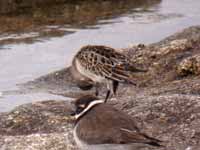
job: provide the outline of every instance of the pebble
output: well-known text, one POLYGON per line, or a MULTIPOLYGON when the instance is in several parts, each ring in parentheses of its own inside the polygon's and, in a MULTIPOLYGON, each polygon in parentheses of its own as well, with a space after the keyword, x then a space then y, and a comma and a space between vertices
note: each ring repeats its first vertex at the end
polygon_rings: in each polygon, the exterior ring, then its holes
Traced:
POLYGON ((184 150, 191 150, 191 147, 188 147, 184 150))

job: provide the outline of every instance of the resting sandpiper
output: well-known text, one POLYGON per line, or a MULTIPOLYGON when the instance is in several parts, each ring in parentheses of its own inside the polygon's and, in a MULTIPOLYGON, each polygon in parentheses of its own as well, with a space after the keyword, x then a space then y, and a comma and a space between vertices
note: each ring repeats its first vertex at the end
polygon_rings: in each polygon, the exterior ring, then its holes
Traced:
POLYGON ((98 95, 98 88, 100 83, 106 83, 107 87, 108 90, 106 95, 105 102, 106 102, 111 92, 113 93, 111 94, 116 94, 117 89, 119 83, 129 83, 135 85, 137 85, 136 84, 131 76, 133 72, 144 72, 144 70, 137 69, 133 64, 128 57, 119 52, 118 52, 114 49, 106 46, 98 45, 89 45, 82 47, 78 53, 75 56, 73 60, 73 64, 79 72, 81 74, 87 78, 91 79, 95 84, 96 88, 96 95, 98 95))

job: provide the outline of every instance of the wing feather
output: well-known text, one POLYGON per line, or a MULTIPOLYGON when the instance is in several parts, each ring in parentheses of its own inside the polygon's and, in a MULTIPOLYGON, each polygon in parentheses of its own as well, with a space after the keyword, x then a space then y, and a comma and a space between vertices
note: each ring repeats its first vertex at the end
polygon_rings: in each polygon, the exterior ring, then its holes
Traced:
POLYGON ((140 132, 138 133, 139 132, 129 130, 129 129, 122 128, 120 129, 122 138, 125 141, 123 142, 132 143, 144 143, 156 146, 161 146, 160 143, 163 142, 159 140, 148 136, 145 134, 140 132))

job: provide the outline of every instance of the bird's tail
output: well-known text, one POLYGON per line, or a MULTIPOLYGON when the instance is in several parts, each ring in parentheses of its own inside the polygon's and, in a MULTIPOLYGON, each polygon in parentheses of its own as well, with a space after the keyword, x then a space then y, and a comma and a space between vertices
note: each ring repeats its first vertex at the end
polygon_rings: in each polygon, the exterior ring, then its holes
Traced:
POLYGON ((147 140, 148 138, 148 141, 146 143, 153 146, 160 147, 165 147, 163 143, 164 143, 164 142, 155 138, 150 137, 146 135, 142 135, 146 137, 147 140))
POLYGON ((116 68, 114 70, 113 68, 112 76, 110 78, 116 81, 125 83, 130 84, 136 85, 136 81, 132 78, 131 73, 129 71, 123 70, 116 68))
POLYGON ((135 73, 144 73, 148 71, 149 70, 143 69, 141 69, 140 67, 140 69, 136 67, 132 64, 125 64, 124 66, 126 71, 129 71, 135 73))
POLYGON ((139 69, 130 64, 126 63, 122 63, 124 64, 119 64, 113 67, 112 66, 112 70, 108 78, 115 80, 119 82, 120 82, 136 85, 136 81, 133 77, 133 75, 132 77, 133 73, 143 72, 147 72, 147 70, 141 69, 139 69))

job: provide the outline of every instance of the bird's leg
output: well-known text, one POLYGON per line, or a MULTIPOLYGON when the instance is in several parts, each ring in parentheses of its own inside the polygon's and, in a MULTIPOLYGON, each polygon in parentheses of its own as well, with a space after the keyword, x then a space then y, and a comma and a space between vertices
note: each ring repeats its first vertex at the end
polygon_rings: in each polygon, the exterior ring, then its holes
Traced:
POLYGON ((113 80, 112 82, 113 94, 116 95, 116 92, 118 88, 119 83, 120 82, 116 81, 113 80))
POLYGON ((108 90, 106 96, 104 103, 106 103, 108 99, 110 94, 110 90, 108 90))
POLYGON ((96 83, 95 88, 96 86, 95 91, 95 95, 98 96, 99 94, 99 90, 100 84, 98 83, 96 83))
MULTIPOLYGON (((106 86, 107 84, 107 92, 105 100, 105 104, 106 103, 109 97, 111 98, 112 96, 111 97, 110 95, 112 87, 111 89, 111 81, 107 80, 106 84, 107 82, 106 86)), ((113 92, 113 91, 112 90, 112 92, 113 92)))

